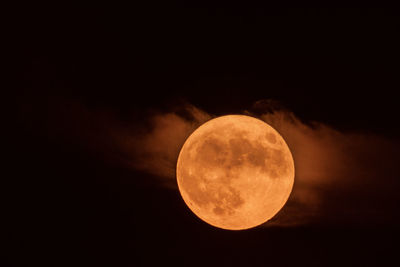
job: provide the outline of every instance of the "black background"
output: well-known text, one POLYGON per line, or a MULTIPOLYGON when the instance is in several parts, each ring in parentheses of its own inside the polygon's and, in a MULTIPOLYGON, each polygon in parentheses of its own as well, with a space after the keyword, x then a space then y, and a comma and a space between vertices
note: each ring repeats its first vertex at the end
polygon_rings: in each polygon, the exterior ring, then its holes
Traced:
POLYGON ((22 103, 28 99, 40 114, 51 112, 45 105, 55 96, 78 101, 90 109, 113 110, 121 119, 135 124, 145 121, 149 110, 167 110, 186 101, 214 115, 241 113, 259 99, 276 99, 304 121, 321 121, 338 129, 376 133, 396 139, 399 133, 396 91, 399 87, 399 20, 395 10, 371 8, 362 9, 254 7, 238 5, 198 6, 170 2, 145 6, 110 4, 83 5, 51 4, 19 7, 16 15, 7 22, 13 44, 11 69, 12 87, 17 93, 17 107, 9 141, 12 149, 8 157, 12 171, 6 178, 5 211, 7 265, 72 266, 151 266, 168 265, 197 266, 286 266, 290 265, 325 266, 387 265, 396 259, 397 226, 387 222, 380 226, 312 225, 290 228, 258 228, 246 231, 233 232, 213 228, 200 221, 188 210, 177 192, 163 187, 151 175, 106 163, 85 147, 47 136, 34 130, 52 128, 45 116, 33 119, 22 103))

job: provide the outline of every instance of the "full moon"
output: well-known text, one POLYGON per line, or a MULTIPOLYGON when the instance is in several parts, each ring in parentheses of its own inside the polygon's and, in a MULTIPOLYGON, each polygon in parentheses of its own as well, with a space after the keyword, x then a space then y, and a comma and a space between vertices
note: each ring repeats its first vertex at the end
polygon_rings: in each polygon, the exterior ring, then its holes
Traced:
POLYGON ((286 202, 292 190, 294 179, 294 163, 291 152, 281 135, 273 128, 261 120, 249 116, 239 115, 228 115, 213 119, 203 124, 188 137, 180 152, 177 163, 177 183, 183 200, 194 214, 207 223, 216 227, 231 230, 239 230, 252 228, 264 223, 276 215, 286 202))

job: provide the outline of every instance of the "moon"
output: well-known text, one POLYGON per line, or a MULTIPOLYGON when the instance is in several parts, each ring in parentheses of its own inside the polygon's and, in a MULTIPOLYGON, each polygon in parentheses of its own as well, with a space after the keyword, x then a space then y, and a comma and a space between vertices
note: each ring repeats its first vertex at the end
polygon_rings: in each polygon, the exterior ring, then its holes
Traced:
POLYGON ((243 115, 228 115, 215 118, 205 123, 195 130, 186 140, 179 154, 176 168, 177 182, 181 196, 190 210, 202 220, 211 225, 219 228, 231 230, 240 230, 252 228, 262 224, 271 219, 285 204, 292 190, 295 174, 293 157, 286 143, 280 134, 268 124, 258 119, 243 115))

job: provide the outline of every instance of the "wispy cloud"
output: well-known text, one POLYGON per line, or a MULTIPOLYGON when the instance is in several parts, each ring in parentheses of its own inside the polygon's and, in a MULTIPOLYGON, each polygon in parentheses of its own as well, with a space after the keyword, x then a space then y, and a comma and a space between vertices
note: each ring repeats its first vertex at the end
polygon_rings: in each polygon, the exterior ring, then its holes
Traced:
POLYGON ((293 154, 296 169, 295 184, 290 198, 286 206, 268 225, 295 225, 309 223, 345 223, 378 224, 389 219, 393 203, 398 197, 393 189, 398 182, 396 172, 396 152, 399 147, 398 142, 373 134, 361 133, 341 132, 327 125, 318 122, 304 123, 291 112, 284 109, 273 109, 269 108, 268 112, 260 115, 260 118, 275 128, 284 138, 288 144, 293 154))
MULTIPOLYGON (((346 223, 377 224, 390 221, 399 199, 395 188, 399 185, 396 160, 400 142, 373 134, 342 132, 322 123, 316 122, 305 123, 290 111, 273 101, 259 101, 254 109, 242 113, 260 118, 275 128, 285 139, 293 154, 296 171, 294 188, 286 206, 265 226, 292 226, 317 223, 346 223)), ((54 139, 58 139, 85 147, 105 160, 130 168, 149 173, 159 178, 160 183, 176 190, 175 168, 180 149, 188 136, 199 126, 214 116, 190 104, 183 104, 168 112, 154 112, 147 118, 145 125, 120 119, 111 111, 89 108, 77 101, 53 98, 38 107, 27 104, 21 105, 21 115, 30 128, 54 139)))
POLYGON ((188 136, 198 127, 203 123, 211 118, 211 115, 189 104, 180 107, 180 116, 177 112, 172 112, 154 115, 149 119, 150 123, 150 128, 146 131, 133 137, 131 140, 127 140, 126 147, 132 147, 133 151, 131 164, 134 168, 148 172, 168 179, 167 184, 172 187, 176 187, 175 174, 176 164, 180 150, 188 136))

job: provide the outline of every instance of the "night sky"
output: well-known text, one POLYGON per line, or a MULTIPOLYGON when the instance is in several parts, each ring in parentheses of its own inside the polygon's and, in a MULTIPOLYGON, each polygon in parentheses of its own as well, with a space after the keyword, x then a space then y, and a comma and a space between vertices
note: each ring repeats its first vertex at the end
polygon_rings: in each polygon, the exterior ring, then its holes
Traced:
POLYGON ((182 2, 151 3, 145 6, 114 4, 79 5, 63 4, 21 6, 8 27, 12 35, 11 88, 15 95, 9 102, 15 104, 8 114, 11 125, 6 130, 8 145, 6 167, 11 169, 1 179, 5 181, 2 219, 5 223, 5 266, 312 266, 396 266, 400 217, 398 213, 400 177, 397 170, 400 127, 398 123, 398 102, 400 49, 399 18, 394 9, 283 8, 274 6, 253 7, 238 5, 189 5, 182 2), (176 187, 173 167, 180 147, 189 133, 209 118, 228 114, 247 114, 263 118, 281 132, 293 152, 297 173, 293 198, 272 223, 244 231, 231 231, 215 228, 198 219, 185 205, 176 187))

